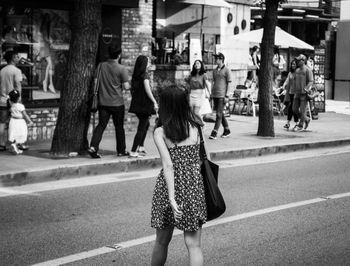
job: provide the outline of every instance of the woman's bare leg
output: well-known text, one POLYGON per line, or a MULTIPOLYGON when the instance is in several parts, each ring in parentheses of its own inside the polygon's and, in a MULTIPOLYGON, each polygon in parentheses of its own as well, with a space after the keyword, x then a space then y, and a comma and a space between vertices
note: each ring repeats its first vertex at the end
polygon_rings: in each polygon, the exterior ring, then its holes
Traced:
POLYGON ((201 248, 201 229, 202 231, 201 227, 200 229, 194 232, 186 231, 184 233, 184 237, 185 243, 189 253, 190 262, 190 266, 202 266, 203 264, 203 256, 201 248))
POLYGON ((172 238, 174 227, 168 227, 170 228, 161 229, 157 229, 156 234, 156 239, 152 254, 151 265, 152 266, 163 266, 165 263, 167 258, 168 250, 168 246, 172 238))
POLYGON ((199 112, 200 108, 201 107, 196 106, 192 106, 192 110, 195 115, 203 122, 202 117, 199 112))

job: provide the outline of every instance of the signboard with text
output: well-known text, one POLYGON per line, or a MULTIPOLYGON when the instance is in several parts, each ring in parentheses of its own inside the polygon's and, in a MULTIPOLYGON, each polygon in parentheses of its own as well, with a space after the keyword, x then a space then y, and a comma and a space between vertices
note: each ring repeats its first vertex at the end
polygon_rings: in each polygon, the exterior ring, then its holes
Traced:
POLYGON ((316 108, 317 108, 319 112, 325 112, 325 48, 315 48, 314 63, 314 85, 317 90, 320 94, 318 96, 314 98, 314 104, 316 108))

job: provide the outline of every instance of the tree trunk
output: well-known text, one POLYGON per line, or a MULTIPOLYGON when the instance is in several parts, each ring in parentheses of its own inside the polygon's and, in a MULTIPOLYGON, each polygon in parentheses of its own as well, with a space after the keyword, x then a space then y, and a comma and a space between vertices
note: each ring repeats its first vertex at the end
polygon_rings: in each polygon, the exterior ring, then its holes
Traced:
POLYGON ((262 41, 261 46, 261 66, 259 74, 259 122, 257 136, 275 137, 274 128, 274 121, 272 103, 272 83, 273 75, 272 62, 274 51, 274 42, 275 30, 277 23, 277 12, 279 0, 266 0, 266 9, 264 14, 263 23, 263 28, 264 28, 262 41))
POLYGON ((53 137, 51 148, 51 155, 58 157, 67 157, 71 151, 81 153, 86 150, 88 146, 87 133, 90 119, 89 100, 91 93, 91 84, 95 68, 99 34, 101 29, 101 0, 74 0, 74 9, 71 13, 71 37, 66 79, 61 94, 58 117, 53 137))

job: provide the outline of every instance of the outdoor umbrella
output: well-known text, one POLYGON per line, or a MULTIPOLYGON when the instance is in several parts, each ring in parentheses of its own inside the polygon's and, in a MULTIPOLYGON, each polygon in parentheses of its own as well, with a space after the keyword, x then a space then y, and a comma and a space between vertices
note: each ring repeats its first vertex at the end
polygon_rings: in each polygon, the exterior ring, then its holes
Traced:
MULTIPOLYGON (((301 40, 290 34, 278 27, 276 27, 275 36, 275 45, 284 48, 289 48, 289 47, 301 49, 314 50, 314 47, 301 40)), ((257 30, 255 30, 248 32, 247 32, 233 36, 233 39, 241 40, 250 42, 255 43, 261 43, 263 34, 263 28, 257 30)))
POLYGON ((231 8, 231 5, 227 2, 224 0, 177 0, 177 2, 187 4, 192 4, 201 5, 202 7, 201 17, 200 34, 200 38, 202 38, 202 33, 204 14, 204 7, 207 6, 222 7, 231 8))

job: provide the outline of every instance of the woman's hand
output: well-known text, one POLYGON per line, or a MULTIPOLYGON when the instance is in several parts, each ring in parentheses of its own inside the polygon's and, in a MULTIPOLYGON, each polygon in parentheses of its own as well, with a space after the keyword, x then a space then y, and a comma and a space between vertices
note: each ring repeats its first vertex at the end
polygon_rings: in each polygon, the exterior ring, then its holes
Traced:
POLYGON ((170 204, 173 211, 174 216, 175 220, 176 221, 180 220, 182 217, 183 213, 180 209, 175 200, 176 199, 170 199, 170 204))
POLYGON ((154 102, 154 108, 157 113, 159 108, 159 107, 157 103, 158 102, 154 102))

